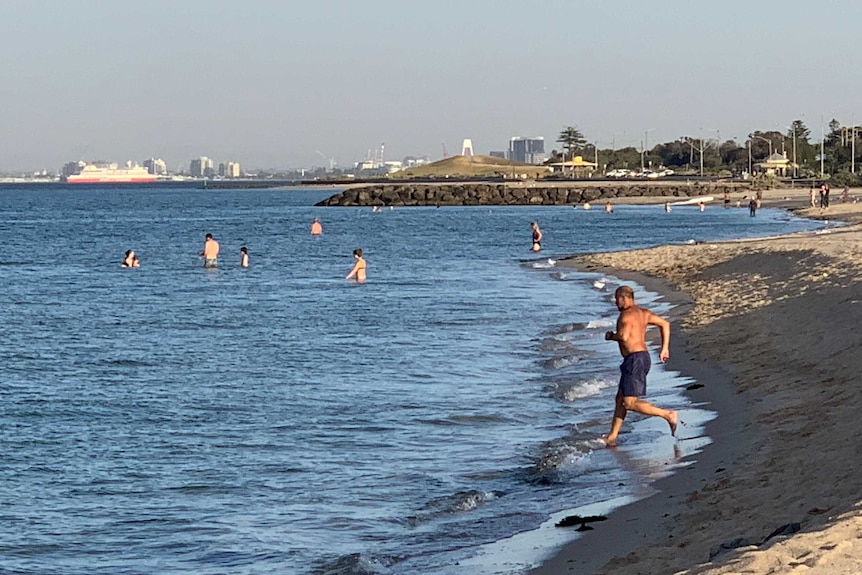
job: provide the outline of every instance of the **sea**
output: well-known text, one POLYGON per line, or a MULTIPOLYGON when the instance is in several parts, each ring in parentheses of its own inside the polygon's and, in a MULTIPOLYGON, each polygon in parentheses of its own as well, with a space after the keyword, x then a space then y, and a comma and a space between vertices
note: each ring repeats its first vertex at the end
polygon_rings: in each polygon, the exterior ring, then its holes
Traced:
MULTIPOLYGON (((629 416, 617 449, 605 449, 599 439, 608 430, 619 373, 619 349, 603 337, 617 317, 611 294, 621 281, 613 276, 578 272, 558 264, 572 254, 799 232, 822 226, 782 211, 688 207, 616 206, 614 213, 561 206, 361 208, 314 207, 336 189, 229 190, 35 186, 0 190, 0 428, 4 437, 0 473, 0 572, 12 574, 220 574, 399 575, 522 574, 578 535, 575 530, 554 524, 571 513, 602 514, 650 493, 650 483, 687 463, 705 444, 704 423, 716 415, 681 393, 693 381, 654 359, 647 399, 679 410, 685 423, 675 441, 662 420, 629 416), (366 284, 346 282, 354 248, 362 248, 369 267, 366 284), (205 269, 199 256, 207 232, 222 245, 218 269, 205 269), (544 230, 543 251, 530 252, 531 221, 544 230), (140 255, 141 267, 133 270, 119 266, 128 248, 140 255), (323 224, 323 236, 311 236, 308 229, 315 216, 323 224), (250 268, 239 267, 241 246, 249 248, 250 268)), ((671 310, 664 298, 635 284, 637 302, 659 313, 671 310)))

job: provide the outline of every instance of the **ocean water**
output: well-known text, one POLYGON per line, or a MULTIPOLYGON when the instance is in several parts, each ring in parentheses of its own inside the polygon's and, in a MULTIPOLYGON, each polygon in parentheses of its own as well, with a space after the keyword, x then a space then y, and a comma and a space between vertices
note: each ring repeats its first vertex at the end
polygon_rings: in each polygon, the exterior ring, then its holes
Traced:
MULTIPOLYGON (((573 534, 551 527, 555 518, 582 506, 610 507, 648 492, 650 482, 709 441, 700 434, 710 414, 686 401, 679 389, 692 382, 657 364, 650 376, 650 400, 680 409, 689 423, 678 442, 669 438, 665 422, 629 417, 618 450, 602 449, 597 439, 607 431, 618 375, 619 351, 602 337, 616 317, 611 296, 618 280, 558 267, 556 259, 575 253, 801 231, 816 225, 767 208, 750 219, 747 210, 643 207, 618 206, 614 214, 561 207, 402 208, 374 213, 368 208, 314 208, 331 191, 57 188, 0 189, 0 424, 4 439, 0 477, 0 572, 83 574, 156 573, 438 574, 521 573, 573 534), (198 254, 208 231, 222 244, 219 269, 203 269, 198 254), (364 286, 344 281, 356 246, 364 249, 369 279, 364 286), (546 234, 541 255, 530 253, 530 221, 536 220, 546 234), (141 269, 123 269, 119 265, 127 248, 139 253, 141 269), (249 247, 251 268, 239 268, 239 246, 249 247), (307 233, 313 216, 323 221, 323 237, 307 233)), ((662 313, 669 309, 659 295, 638 289, 638 302, 662 313)))

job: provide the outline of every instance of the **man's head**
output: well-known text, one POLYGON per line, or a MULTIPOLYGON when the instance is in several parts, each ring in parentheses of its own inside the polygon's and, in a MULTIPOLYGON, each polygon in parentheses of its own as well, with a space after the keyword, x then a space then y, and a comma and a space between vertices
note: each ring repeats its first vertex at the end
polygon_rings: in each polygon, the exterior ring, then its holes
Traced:
POLYGON ((615 302, 619 310, 622 311, 634 304, 634 290, 629 286, 624 285, 617 288, 615 292, 615 302))
POLYGON ((213 235, 211 233, 207 233, 205 237, 206 240, 210 240, 213 239, 213 235))

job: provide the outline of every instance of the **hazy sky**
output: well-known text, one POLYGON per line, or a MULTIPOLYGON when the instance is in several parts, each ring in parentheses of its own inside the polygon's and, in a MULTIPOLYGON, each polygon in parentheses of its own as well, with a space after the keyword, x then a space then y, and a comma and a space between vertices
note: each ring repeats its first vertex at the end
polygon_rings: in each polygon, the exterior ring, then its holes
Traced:
POLYGON ((510 136, 544 136, 549 151, 563 125, 574 125, 599 146, 640 145, 646 131, 650 145, 685 135, 744 140, 751 130, 785 130, 793 119, 801 118, 819 141, 821 121, 862 122, 862 4, 855 0, 813 2, 760 0, 712 2, 679 1, 465 0, 394 1, 219 0, 0 0, 0 49, 3 55, 0 82, 0 170, 58 169, 64 162, 81 159, 134 160, 161 156, 173 171, 199 155, 240 162, 244 168, 286 168, 328 164, 351 165, 385 142, 385 159, 401 159, 407 155, 428 155, 434 159, 460 152, 462 138, 471 137, 477 154, 506 149, 510 136))

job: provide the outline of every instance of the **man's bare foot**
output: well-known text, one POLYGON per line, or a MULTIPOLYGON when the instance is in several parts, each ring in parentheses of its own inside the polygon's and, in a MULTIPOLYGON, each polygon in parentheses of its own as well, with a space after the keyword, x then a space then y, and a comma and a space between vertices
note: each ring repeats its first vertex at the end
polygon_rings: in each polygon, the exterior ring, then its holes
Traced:
POLYGON ((606 447, 616 447, 617 443, 616 439, 611 439, 607 437, 606 437, 601 440, 605 443, 606 447))
POLYGON ((671 431, 671 435, 674 436, 677 429, 678 421, 678 412, 672 410, 666 419, 669 424, 671 431))

